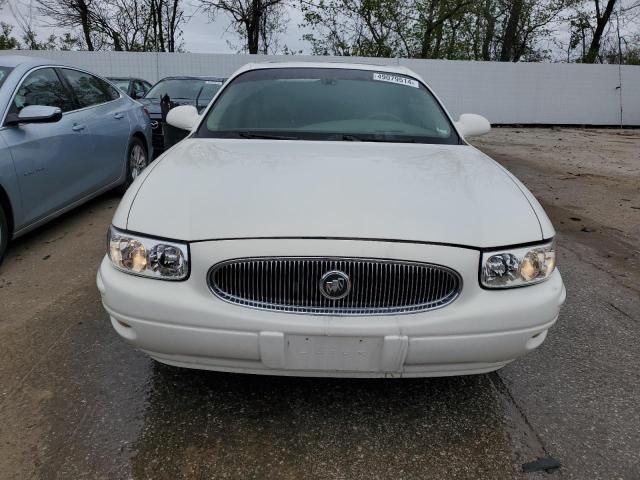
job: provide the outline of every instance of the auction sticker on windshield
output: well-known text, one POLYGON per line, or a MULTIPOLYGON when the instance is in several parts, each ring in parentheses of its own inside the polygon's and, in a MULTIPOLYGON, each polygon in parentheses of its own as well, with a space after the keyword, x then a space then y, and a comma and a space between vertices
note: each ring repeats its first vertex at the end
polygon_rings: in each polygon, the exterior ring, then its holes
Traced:
POLYGON ((419 88, 419 85, 418 81, 408 78, 391 74, 374 72, 373 75, 373 80, 389 82, 404 85, 410 86, 415 88, 419 88))

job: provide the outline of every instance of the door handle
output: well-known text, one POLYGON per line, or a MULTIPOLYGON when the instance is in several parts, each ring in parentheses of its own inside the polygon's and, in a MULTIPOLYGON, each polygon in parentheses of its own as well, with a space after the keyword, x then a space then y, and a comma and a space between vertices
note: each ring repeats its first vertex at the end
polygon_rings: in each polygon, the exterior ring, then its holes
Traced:
POLYGON ((82 125, 76 124, 72 126, 72 130, 75 131, 81 131, 85 129, 86 128, 85 125, 82 125))
POLYGON ((122 119, 124 117, 124 113, 120 112, 118 112, 114 114, 114 118, 117 119, 122 119))

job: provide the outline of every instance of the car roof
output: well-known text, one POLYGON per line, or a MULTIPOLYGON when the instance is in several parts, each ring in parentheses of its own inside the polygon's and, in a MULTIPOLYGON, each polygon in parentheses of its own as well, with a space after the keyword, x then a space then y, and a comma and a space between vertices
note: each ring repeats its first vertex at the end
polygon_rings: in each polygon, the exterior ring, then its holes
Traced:
POLYGON ((333 69, 368 70, 374 70, 380 72, 401 74, 419 78, 417 74, 411 70, 403 66, 397 65, 384 65, 346 62, 263 62, 261 63, 249 63, 240 68, 236 73, 252 70, 263 69, 272 69, 276 68, 280 69, 289 68, 310 68, 333 69))
POLYGON ((22 55, 0 55, 0 66, 9 67, 16 67, 20 65, 25 65, 31 67, 35 66, 48 65, 60 65, 60 62, 55 62, 45 58, 28 56, 22 55))

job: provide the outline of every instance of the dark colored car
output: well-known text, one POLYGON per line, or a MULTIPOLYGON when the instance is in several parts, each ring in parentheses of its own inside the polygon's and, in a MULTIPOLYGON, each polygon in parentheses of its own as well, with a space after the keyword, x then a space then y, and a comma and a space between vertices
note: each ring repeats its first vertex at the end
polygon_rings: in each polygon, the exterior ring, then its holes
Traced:
POLYGON ((152 87, 151 83, 143 79, 128 77, 107 77, 113 84, 130 97, 134 99, 138 99, 143 98, 152 87))
POLYGON ((152 135, 154 155, 159 155, 186 136, 188 132, 166 125, 166 114, 171 108, 181 105, 194 105, 200 112, 206 107, 225 81, 224 78, 208 76, 172 76, 163 78, 157 82, 140 102, 144 104, 151 118, 153 130, 152 135))

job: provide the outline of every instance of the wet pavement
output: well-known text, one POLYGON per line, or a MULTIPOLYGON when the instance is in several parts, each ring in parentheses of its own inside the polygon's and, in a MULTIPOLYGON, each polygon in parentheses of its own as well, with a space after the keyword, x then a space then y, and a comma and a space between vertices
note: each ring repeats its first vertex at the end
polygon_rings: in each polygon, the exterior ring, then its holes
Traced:
MULTIPOLYGON (((14 243, 0 271, 0 479, 77 479, 344 478, 417 478, 508 479, 513 478, 640 479, 640 297, 632 276, 623 281, 594 246, 553 217, 559 232, 560 267, 569 293, 560 320, 540 349, 493 374, 465 377, 400 380, 364 380, 284 378, 183 370, 158 364, 126 345, 112 330, 95 286, 95 272, 103 254, 105 231, 119 198, 110 193, 14 243), (521 464, 547 455, 560 460, 562 467, 552 473, 523 474, 521 464)), ((629 257, 637 246, 629 245, 629 257)))

